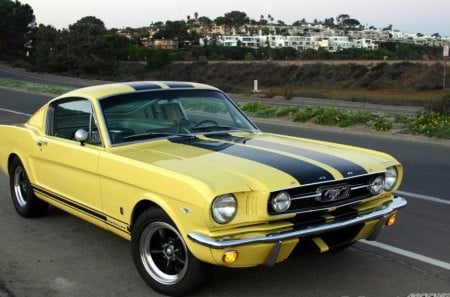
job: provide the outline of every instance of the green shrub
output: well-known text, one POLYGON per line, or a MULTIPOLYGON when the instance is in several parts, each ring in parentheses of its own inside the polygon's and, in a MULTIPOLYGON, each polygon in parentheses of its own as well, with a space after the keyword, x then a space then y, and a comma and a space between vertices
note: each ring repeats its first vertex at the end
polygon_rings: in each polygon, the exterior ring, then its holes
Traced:
POLYGON ((146 60, 147 62, 146 67, 151 70, 160 69, 169 64, 172 62, 172 57, 171 53, 167 50, 159 49, 152 49, 154 50, 149 50, 146 54, 146 60))
POLYGON ((316 113, 314 108, 308 107, 307 107, 304 109, 299 111, 294 118, 294 121, 301 122, 306 122, 310 120, 314 117, 316 113))
POLYGON ((418 116, 415 122, 409 127, 411 131, 429 136, 432 136, 444 138, 450 138, 450 116, 441 114, 434 112, 421 112, 418 116))
POLYGON ((442 115, 446 115, 449 116, 450 114, 450 93, 446 93, 448 94, 443 95, 439 101, 431 103, 426 107, 426 111, 430 112, 434 112, 442 115))
POLYGON ((370 122, 370 126, 375 129, 379 131, 387 131, 391 129, 393 124, 393 122, 388 118, 378 115, 374 115, 376 116, 373 116, 370 122))
POLYGON ((299 108, 297 107, 281 107, 283 108, 278 108, 278 109, 275 114, 275 116, 279 117, 292 116, 293 116, 299 113, 299 108))

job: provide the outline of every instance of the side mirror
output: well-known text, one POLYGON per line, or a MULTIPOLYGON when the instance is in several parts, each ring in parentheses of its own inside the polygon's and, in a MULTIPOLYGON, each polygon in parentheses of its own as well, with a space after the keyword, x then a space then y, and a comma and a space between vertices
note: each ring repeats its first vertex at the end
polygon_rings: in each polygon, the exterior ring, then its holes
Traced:
POLYGON ((83 129, 77 129, 74 136, 75 140, 81 143, 82 147, 86 141, 87 140, 89 135, 87 131, 83 129))

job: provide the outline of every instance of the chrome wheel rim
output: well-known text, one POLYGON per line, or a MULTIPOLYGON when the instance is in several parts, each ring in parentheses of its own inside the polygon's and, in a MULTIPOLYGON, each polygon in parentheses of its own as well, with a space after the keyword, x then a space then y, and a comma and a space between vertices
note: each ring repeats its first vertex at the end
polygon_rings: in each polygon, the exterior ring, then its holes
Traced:
POLYGON ((148 225, 141 234, 140 245, 140 254, 141 260, 146 270, 151 277, 160 283, 166 285, 172 285, 178 283, 186 274, 188 262, 187 255, 187 248, 179 232, 172 226, 164 222, 155 222, 148 225))
POLYGON ((20 207, 25 207, 27 204, 27 180, 25 174, 25 173, 22 167, 18 167, 15 169, 14 176, 14 191, 16 200, 20 207))

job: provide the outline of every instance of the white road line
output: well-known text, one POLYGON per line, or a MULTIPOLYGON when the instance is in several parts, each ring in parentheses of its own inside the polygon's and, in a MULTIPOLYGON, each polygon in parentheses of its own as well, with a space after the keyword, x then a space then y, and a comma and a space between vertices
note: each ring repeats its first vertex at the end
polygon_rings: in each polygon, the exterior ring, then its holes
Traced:
POLYGON ((27 116, 31 116, 31 114, 24 113, 20 112, 7 109, 0 108, 0 112, 1 111, 17 114, 27 116))
POLYGON ((448 270, 450 270, 450 263, 442 261, 425 256, 412 252, 405 250, 392 246, 378 242, 374 241, 361 240, 359 242, 372 246, 391 252, 420 261, 426 263, 448 270))
POLYGON ((441 198, 438 198, 430 196, 419 194, 402 191, 397 191, 394 193, 401 195, 413 198, 420 199, 437 203, 445 204, 450 205, 450 200, 446 200, 441 198))

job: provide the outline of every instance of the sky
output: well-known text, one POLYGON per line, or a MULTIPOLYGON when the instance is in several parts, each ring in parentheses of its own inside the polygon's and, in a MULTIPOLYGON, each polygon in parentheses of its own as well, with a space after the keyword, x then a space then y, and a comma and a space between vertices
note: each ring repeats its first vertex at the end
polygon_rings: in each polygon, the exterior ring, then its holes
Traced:
POLYGON ((150 25, 152 22, 185 19, 189 14, 193 19, 195 11, 200 16, 206 16, 213 19, 233 10, 244 11, 252 19, 258 20, 262 14, 267 18, 268 13, 276 20, 281 20, 288 24, 304 18, 308 21, 319 20, 344 14, 348 15, 359 20, 361 24, 378 28, 382 28, 392 24, 394 29, 410 33, 422 33, 426 35, 438 33, 442 36, 450 36, 450 0, 323 0, 224 0, 220 1, 208 0, 166 0, 160 1, 140 0, 20 0, 20 2, 29 4, 33 9, 38 24, 51 25, 59 29, 65 28, 85 16, 94 16, 102 20, 108 28, 124 28, 129 27, 136 28, 150 25))

